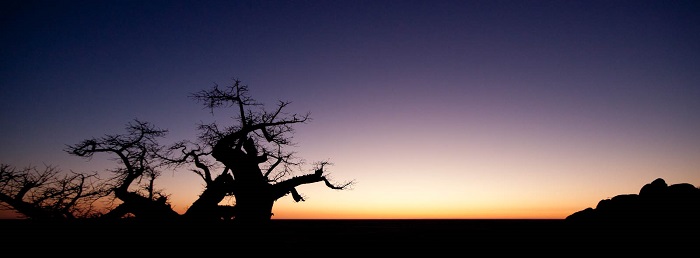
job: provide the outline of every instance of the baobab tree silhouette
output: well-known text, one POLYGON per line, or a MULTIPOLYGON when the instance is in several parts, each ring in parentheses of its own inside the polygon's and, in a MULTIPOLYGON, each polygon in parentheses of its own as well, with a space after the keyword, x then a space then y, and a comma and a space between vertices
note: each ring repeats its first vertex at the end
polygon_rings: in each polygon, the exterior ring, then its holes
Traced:
POLYGON ((187 162, 190 158, 200 170, 199 174, 207 183, 207 187, 200 197, 184 215, 192 217, 214 219, 232 217, 236 220, 247 223, 257 223, 270 220, 274 203, 278 199, 289 194, 298 202, 305 200, 296 189, 300 185, 322 182, 329 188, 338 190, 347 189, 355 182, 351 181, 337 185, 330 182, 324 169, 330 162, 317 162, 313 172, 304 175, 289 177, 292 173, 292 167, 299 165, 294 159, 294 153, 285 151, 285 147, 293 144, 289 135, 293 132, 293 125, 308 122, 309 114, 300 115, 283 113, 289 102, 280 101, 274 111, 268 112, 263 109, 253 110, 251 108, 263 106, 248 95, 248 86, 241 84, 241 80, 235 79, 233 84, 221 90, 217 85, 209 90, 203 90, 191 95, 213 113, 216 108, 235 108, 234 124, 222 129, 216 124, 200 124, 199 145, 188 149, 188 143, 182 142, 170 147, 171 152, 180 149, 182 154, 178 159, 171 158, 167 160, 176 163, 187 162), (200 159, 204 155, 210 155, 224 166, 223 172, 212 181, 209 167, 200 159), (235 206, 223 206, 217 205, 228 195, 235 196, 235 206))
POLYGON ((126 217, 154 221, 186 220, 191 221, 206 221, 233 220, 245 225, 256 225, 270 221, 275 201, 290 194, 296 202, 305 201, 296 188, 302 185, 322 182, 331 189, 340 190, 348 189, 354 184, 353 180, 338 184, 330 182, 326 169, 331 163, 327 161, 316 162, 310 172, 300 175, 295 175, 304 170, 304 162, 295 157, 295 153, 286 149, 292 144, 293 125, 309 122, 309 114, 287 114, 284 109, 291 103, 280 101, 272 112, 265 111, 263 104, 257 102, 248 95, 250 89, 235 78, 233 83, 223 88, 217 86, 191 94, 192 99, 205 105, 213 114, 215 109, 234 109, 233 124, 225 126, 215 123, 198 125, 199 135, 195 141, 183 140, 167 146, 158 142, 167 135, 168 130, 159 128, 150 123, 136 119, 126 124, 125 134, 110 134, 100 137, 87 139, 66 147, 65 151, 71 155, 87 158, 100 154, 110 155, 118 164, 117 168, 108 169, 112 177, 102 180, 91 174, 81 177, 75 176, 64 180, 52 179, 57 182, 74 182, 82 178, 90 178, 98 181, 67 188, 73 195, 63 195, 74 199, 70 206, 57 212, 54 206, 46 205, 46 201, 26 199, 29 193, 48 193, 46 187, 51 186, 51 192, 56 192, 55 184, 38 184, 30 179, 47 174, 53 178, 59 171, 53 168, 46 174, 36 170, 18 170, 3 163, 0 193, 2 203, 31 218, 76 218, 78 214, 89 214, 90 218, 117 219, 126 217), (182 167, 187 167, 205 181, 205 188, 184 214, 179 214, 172 209, 168 200, 170 196, 155 187, 156 181, 164 169, 176 169, 182 167), (96 212, 93 204, 100 198, 110 198, 117 201, 103 212, 96 212), (220 205, 226 197, 231 197, 236 204, 220 205))

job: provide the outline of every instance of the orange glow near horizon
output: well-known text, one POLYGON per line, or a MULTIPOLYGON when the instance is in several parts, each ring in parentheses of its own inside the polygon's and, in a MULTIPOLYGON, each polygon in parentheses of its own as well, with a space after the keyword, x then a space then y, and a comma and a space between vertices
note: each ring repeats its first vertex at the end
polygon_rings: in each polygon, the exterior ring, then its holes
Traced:
POLYGON ((555 206, 543 207, 514 204, 510 207, 503 204, 492 205, 463 203, 445 203, 441 204, 421 203, 412 204, 396 202, 357 204, 343 206, 341 201, 336 206, 325 203, 310 203, 314 201, 298 203, 285 199, 277 202, 273 210, 274 214, 273 219, 563 219, 574 212, 585 208, 572 207, 564 208, 555 206))

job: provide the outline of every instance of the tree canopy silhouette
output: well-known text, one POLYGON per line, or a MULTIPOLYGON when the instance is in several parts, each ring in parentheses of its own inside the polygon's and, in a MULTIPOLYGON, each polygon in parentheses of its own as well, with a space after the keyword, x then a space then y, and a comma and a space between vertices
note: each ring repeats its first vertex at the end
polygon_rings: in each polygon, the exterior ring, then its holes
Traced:
POLYGON ((100 180, 96 174, 73 173, 71 177, 57 178, 60 171, 50 166, 44 171, 29 168, 20 170, 5 164, 1 165, 0 190, 0 202, 26 216, 33 219, 55 218, 96 217, 106 219, 115 219, 127 217, 149 220, 163 220, 182 219, 201 221, 233 220, 247 224, 263 223, 271 219, 273 206, 276 200, 290 194, 297 203, 305 200, 296 188, 302 185, 323 182, 328 188, 338 190, 348 189, 355 181, 337 184, 330 181, 326 169, 331 163, 324 161, 314 162, 312 170, 303 174, 304 162, 296 157, 294 152, 287 149, 295 143, 291 142, 294 125, 309 122, 310 114, 289 114, 284 110, 291 102, 280 101, 272 111, 267 110, 250 96, 248 87, 235 78, 233 83, 223 88, 216 85, 210 89, 193 93, 190 97, 205 106, 213 114, 216 109, 232 110, 234 114, 229 125, 214 123, 198 125, 199 136, 194 141, 182 140, 166 146, 158 142, 169 133, 147 122, 136 119, 126 124, 126 133, 107 135, 97 138, 90 138, 66 147, 65 151, 71 155, 86 158, 99 154, 109 155, 116 163, 116 167, 107 170, 113 176, 100 180), (179 214, 170 207, 167 194, 155 187, 157 179, 164 170, 187 167, 205 182, 204 190, 184 214, 179 214), (91 205, 102 198, 112 198, 115 204, 100 213, 91 205), (234 205, 220 205, 227 196, 236 200, 234 205))
POLYGON ((0 164, 0 207, 7 210, 14 210, 27 217, 42 220, 53 220, 91 217, 100 213, 95 207, 95 202, 109 194, 108 188, 99 179, 97 173, 78 173, 74 172, 64 173, 55 166, 46 165, 41 169, 34 166, 19 168, 6 164, 0 164))

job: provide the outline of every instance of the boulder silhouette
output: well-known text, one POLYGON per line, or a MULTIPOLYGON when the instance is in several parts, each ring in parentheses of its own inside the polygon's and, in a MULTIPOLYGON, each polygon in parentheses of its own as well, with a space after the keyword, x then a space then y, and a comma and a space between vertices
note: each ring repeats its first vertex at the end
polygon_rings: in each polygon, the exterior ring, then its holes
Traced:
POLYGON ((688 183, 683 183, 668 185, 663 178, 658 178, 650 183, 643 186, 638 194, 623 194, 599 201, 596 208, 588 208, 574 213, 566 217, 565 221, 592 223, 610 223, 618 225, 636 225, 642 223, 646 225, 667 226, 679 226, 698 225, 698 218, 700 218, 700 188, 688 183))

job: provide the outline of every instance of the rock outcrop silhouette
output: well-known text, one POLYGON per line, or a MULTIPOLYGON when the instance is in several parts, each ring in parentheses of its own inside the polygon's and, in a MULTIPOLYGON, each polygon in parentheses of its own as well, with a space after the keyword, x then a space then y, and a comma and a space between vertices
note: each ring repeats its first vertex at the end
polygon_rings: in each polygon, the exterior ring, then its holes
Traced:
POLYGON ((601 200, 595 208, 588 208, 574 213, 566 217, 567 221, 575 222, 626 225, 637 225, 642 224, 656 226, 697 226, 700 215, 700 188, 688 183, 683 183, 668 185, 663 178, 657 178, 652 182, 643 186, 638 194, 621 194, 608 199, 601 200))

